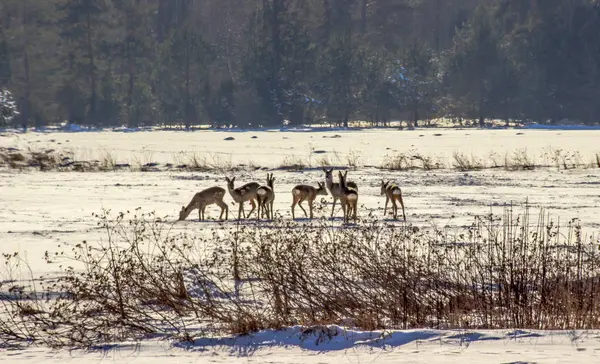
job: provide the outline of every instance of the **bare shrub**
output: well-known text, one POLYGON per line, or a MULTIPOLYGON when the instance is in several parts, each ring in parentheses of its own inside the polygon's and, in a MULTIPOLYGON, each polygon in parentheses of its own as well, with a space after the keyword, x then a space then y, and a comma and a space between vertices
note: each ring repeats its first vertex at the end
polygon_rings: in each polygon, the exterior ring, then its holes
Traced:
POLYGON ((279 167, 278 166, 279 169, 290 170, 301 170, 306 169, 307 165, 302 159, 302 158, 292 155, 293 156, 286 156, 279 167))
POLYGON ((144 151, 141 155, 137 154, 133 156, 133 167, 132 165, 133 170, 138 171, 146 172, 151 171, 157 171, 158 162, 157 164, 153 158, 154 153, 151 151, 144 151))
POLYGON ((331 163, 329 157, 326 155, 324 155, 317 159, 316 164, 317 166, 322 167, 326 167, 331 166, 331 163))
POLYGON ((193 153, 190 155, 181 155, 177 157, 178 168, 181 169, 190 171, 203 172, 211 171, 215 172, 224 173, 236 170, 231 161, 231 156, 225 157, 218 153, 213 153, 203 154, 193 153))
POLYGON ((13 169, 17 169, 25 167, 27 164, 26 160, 27 160, 26 156, 17 150, 12 150, 5 148, 0 148, 0 160, 10 168, 13 169))
POLYGON ((46 261, 61 263, 62 273, 52 281, 43 280, 43 297, 32 288, 18 287, 12 300, 2 301, 10 319, 0 324, 0 339, 16 343, 31 340, 55 346, 89 346, 108 341, 137 339, 157 335, 188 340, 208 330, 243 334, 267 328, 279 328, 291 325, 314 326, 349 323, 363 329, 385 329, 427 327, 448 328, 471 328, 588 329, 600 326, 600 253, 594 237, 584 238, 577 220, 570 220, 566 227, 556 226, 543 210, 533 222, 527 208, 518 216, 508 207, 501 216, 477 216, 471 226, 459 233, 383 223, 370 215, 357 226, 340 228, 323 219, 299 224, 279 217, 268 225, 216 224, 206 235, 171 234, 171 225, 152 213, 144 214, 139 211, 114 215, 107 211, 97 216, 99 227, 105 231, 104 243, 92 244, 85 242, 46 255, 46 261))
POLYGON ((30 148, 28 150, 30 157, 28 161, 29 166, 34 167, 38 167, 42 171, 48 171, 54 169, 58 166, 60 160, 55 150, 51 149, 43 150, 34 150, 30 148))
POLYGON ((546 148, 542 155, 547 159, 549 158, 553 165, 558 169, 569 169, 584 168, 590 166, 584 163, 580 153, 577 151, 566 151, 560 148, 546 148))
POLYGON ((472 155, 470 157, 463 153, 456 151, 453 154, 453 167, 461 171, 477 170, 482 169, 486 166, 478 159, 472 155))
POLYGON ((505 158, 505 168, 508 170, 533 170, 536 166, 534 160, 528 155, 526 147, 522 149, 518 149, 514 151, 511 157, 507 155, 505 158))
POLYGON ((359 162, 361 153, 360 152, 355 150, 351 150, 346 156, 346 162, 348 166, 354 169, 358 168, 359 166, 359 162))
POLYGON ((425 156, 419 153, 415 153, 411 156, 413 160, 419 161, 423 164, 421 166, 424 170, 428 170, 441 169, 445 167, 444 163, 438 158, 434 158, 429 156, 425 156))
POLYGON ((389 155, 385 155, 381 168, 384 169, 400 171, 406 170, 414 168, 413 160, 403 153, 399 153, 391 156, 389 155))
POLYGON ((107 151, 104 151, 100 161, 100 169, 104 171, 112 171, 116 170, 118 164, 115 156, 111 153, 107 151))

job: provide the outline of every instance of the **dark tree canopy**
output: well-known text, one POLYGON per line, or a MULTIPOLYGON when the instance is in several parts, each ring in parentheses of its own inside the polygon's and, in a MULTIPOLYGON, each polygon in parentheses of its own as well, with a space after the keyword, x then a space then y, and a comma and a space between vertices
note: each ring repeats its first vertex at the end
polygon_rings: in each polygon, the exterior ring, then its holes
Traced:
POLYGON ((447 117, 472 120, 480 126, 490 119, 545 122, 565 119, 595 125, 600 119, 600 2, 592 0, 297 0, 3 0, 0 4, 0 90, 10 90, 20 112, 10 122, 18 127, 40 126, 67 121, 90 126, 198 125, 258 127, 319 123, 344 126, 355 119, 382 126, 392 120, 402 120, 416 126, 434 118, 447 117))

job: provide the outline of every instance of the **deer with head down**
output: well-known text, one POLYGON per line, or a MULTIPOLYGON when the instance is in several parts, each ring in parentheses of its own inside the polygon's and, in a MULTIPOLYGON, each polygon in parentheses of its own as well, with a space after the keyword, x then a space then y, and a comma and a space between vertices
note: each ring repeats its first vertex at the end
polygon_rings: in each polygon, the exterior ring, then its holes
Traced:
POLYGON ((228 206, 222 201, 226 192, 223 188, 216 186, 215 187, 211 187, 196 193, 188 205, 182 208, 179 214, 179 221, 185 220, 192 211, 197 208, 199 211, 199 221, 203 221, 205 218, 205 210, 207 205, 216 204, 221 208, 221 213, 218 219, 222 219, 224 212, 226 221, 228 218, 228 206))

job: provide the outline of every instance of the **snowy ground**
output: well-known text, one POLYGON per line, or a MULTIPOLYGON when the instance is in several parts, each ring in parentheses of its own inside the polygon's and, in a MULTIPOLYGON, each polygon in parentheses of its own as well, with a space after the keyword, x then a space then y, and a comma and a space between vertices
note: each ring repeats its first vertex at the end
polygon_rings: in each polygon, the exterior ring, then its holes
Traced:
POLYGON ((301 330, 297 328, 276 332, 268 331, 242 338, 217 340, 203 339, 189 345, 172 345, 166 342, 144 342, 101 347, 89 352, 75 351, 53 351, 42 348, 32 348, 27 350, 0 352, 0 362, 39 363, 97 363, 114 362, 151 364, 168 362, 173 363, 271 363, 275 364, 300 363, 310 364, 325 363, 426 363, 431 364, 458 361, 466 363, 521 363, 559 363, 563 364, 596 363, 600 360, 600 334, 596 332, 533 332, 520 330, 500 331, 477 331, 461 332, 457 331, 409 330, 388 333, 383 340, 380 333, 353 332, 334 327, 330 331, 338 334, 330 340, 320 341, 319 336, 301 334, 301 330))
POLYGON ((72 150, 76 160, 101 160, 108 155, 114 157, 117 163, 178 163, 195 153, 216 164, 242 164, 273 168, 286 161, 300 159, 306 164, 317 164, 326 157, 332 165, 346 165, 349 158, 364 166, 380 166, 387 156, 400 152, 415 151, 425 156, 438 157, 446 164, 450 164, 453 153, 458 152, 488 161, 490 153, 497 153, 501 158, 518 150, 526 150, 529 156, 539 163, 544 162, 550 150, 561 149, 568 152, 578 152, 585 163, 590 162, 596 153, 600 153, 600 130, 545 130, 511 129, 487 130, 435 129, 404 131, 385 129, 355 131, 290 132, 268 131, 202 131, 188 132, 184 131, 120 132, 42 133, 5 133, 0 136, 0 147, 31 148, 35 150, 50 148, 72 150), (231 137, 235 140, 224 140, 231 137))
MULTIPOLYGON (((502 155, 523 148, 540 163, 549 148, 578 152, 587 163, 600 149, 600 131, 530 130, 443 130, 392 131, 272 132, 144 132, 130 133, 110 132, 1 134, 0 147, 70 149, 78 159, 100 159, 109 153, 120 163, 176 163, 181 156, 196 153, 222 164, 251 164, 274 169, 286 159, 300 159, 314 167, 301 171, 275 170, 275 210, 290 219, 291 190, 295 184, 323 182, 324 174, 316 165, 326 156, 333 165, 346 166, 349 158, 357 161, 358 169, 349 171, 349 179, 357 182, 360 190, 359 215, 365 216, 370 209, 382 217, 384 198, 378 193, 381 178, 395 180, 403 189, 408 223, 425 227, 433 225, 457 230, 473 221, 473 216, 493 212, 501 215, 505 203, 522 204, 527 201, 535 211, 543 207, 563 226, 571 218, 579 218, 586 234, 596 234, 600 227, 599 168, 560 169, 548 168, 531 171, 510 171, 491 169, 469 172, 450 170, 391 172, 377 169, 386 155, 412 150, 449 160, 456 151, 483 158, 493 152, 502 155), (223 140, 232 135, 236 140, 223 140)), ((445 362, 452 360, 498 363, 533 362, 544 363, 597 362, 600 351, 600 336, 596 333, 542 333, 510 339, 505 332, 469 333, 469 341, 454 336, 455 332, 400 332, 392 336, 390 347, 382 348, 380 344, 362 346, 348 338, 319 346, 299 342, 292 332, 264 335, 253 339, 260 343, 214 345, 205 341, 190 348, 171 348, 168 343, 145 342, 138 346, 88 353, 52 352, 41 347, 0 354, 0 361, 58 362, 67 360, 145 362, 151 360, 181 362, 243 362, 304 363, 331 362, 445 362)), ((19 252, 26 257, 35 275, 57 273, 57 267, 43 263, 44 251, 55 249, 58 244, 98 241, 102 236, 92 215, 104 208, 117 212, 142 208, 144 212, 153 211, 174 221, 181 206, 187 204, 195 192, 214 185, 225 187, 224 175, 215 173, 169 172, 22 172, 0 169, 0 253, 19 252)), ((212 223, 197 223, 198 214, 194 211, 186 221, 175 224, 175 229, 201 233, 212 223)), ((235 172, 236 182, 264 181, 267 170, 235 172)), ((230 221, 238 215, 228 194, 224 200, 230 205, 230 221)), ((211 205, 208 215, 217 218, 219 210, 211 205)))

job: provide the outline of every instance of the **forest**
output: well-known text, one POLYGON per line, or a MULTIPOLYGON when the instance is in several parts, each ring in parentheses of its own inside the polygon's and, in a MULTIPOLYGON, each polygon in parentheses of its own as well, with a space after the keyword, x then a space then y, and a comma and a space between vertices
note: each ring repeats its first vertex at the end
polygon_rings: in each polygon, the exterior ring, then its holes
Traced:
POLYGON ((0 90, 8 90, 19 112, 8 124, 24 129, 66 122, 95 127, 164 125, 192 127, 196 125, 251 127, 277 127, 286 125, 321 124, 346 126, 358 120, 383 127, 393 120, 401 120, 413 127, 423 126, 433 119, 443 117, 484 127, 488 120, 551 123, 565 121, 596 125, 600 120, 600 1, 592 0, 188 0, 0 0, 0 90))

